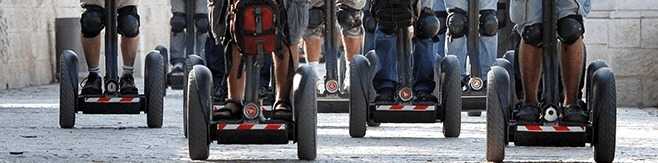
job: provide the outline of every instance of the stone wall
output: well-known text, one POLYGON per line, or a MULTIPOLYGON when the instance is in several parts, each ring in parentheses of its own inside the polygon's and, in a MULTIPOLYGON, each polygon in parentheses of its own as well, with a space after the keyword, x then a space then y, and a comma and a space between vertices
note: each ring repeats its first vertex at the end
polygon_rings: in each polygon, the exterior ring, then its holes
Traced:
MULTIPOLYGON (((16 88, 50 83, 54 81, 55 71, 55 18, 79 17, 81 12, 78 0, 0 0, 0 89, 16 88)), ((170 15, 169 0, 142 0, 139 5, 139 11, 142 19, 141 38, 136 65, 139 73, 142 69, 144 54, 159 44, 168 45, 169 40, 168 35, 169 27, 168 22, 170 15)))
POLYGON ((593 10, 586 22, 586 39, 588 54, 588 60, 601 59, 606 60, 616 74, 617 86, 617 101, 619 106, 626 106, 645 107, 658 105, 658 1, 654 0, 592 0, 593 6, 593 10))

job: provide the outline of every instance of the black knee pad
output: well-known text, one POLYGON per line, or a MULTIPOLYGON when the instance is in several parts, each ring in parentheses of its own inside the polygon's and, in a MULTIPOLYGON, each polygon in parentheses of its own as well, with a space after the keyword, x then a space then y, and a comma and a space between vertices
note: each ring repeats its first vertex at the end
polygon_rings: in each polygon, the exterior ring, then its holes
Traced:
POLYGON ((522 37, 525 41, 525 43, 532 45, 536 47, 541 47, 543 44, 543 28, 541 23, 537 23, 537 24, 530 25, 525 27, 521 35, 522 37))
POLYGON ((558 36, 562 43, 569 45, 572 44, 580 38, 584 33, 584 29, 583 20, 582 16, 578 15, 569 15, 569 16, 562 18, 558 20, 558 36))
POLYGON ((439 32, 440 24, 439 20, 429 8, 425 8, 421 11, 419 19, 417 21, 414 26, 414 33, 417 38, 424 39, 431 38, 433 37, 439 32))
POLYGON ((309 10, 309 17, 307 29, 313 29, 317 28, 324 23, 325 19, 324 6, 320 7, 313 7, 310 9, 309 10))
POLYGON ((102 7, 94 5, 86 5, 82 7, 85 9, 81 16, 80 22, 81 24, 81 31, 83 35, 83 37, 88 38, 92 38, 98 36, 103 29, 104 27, 104 10, 102 7))
POLYGON ((343 29, 347 29, 358 28, 362 25, 362 11, 357 9, 355 9, 346 5, 338 5, 339 9, 336 13, 337 20, 343 29))
POLYGON ((448 35, 452 38, 459 38, 465 36, 468 31, 468 19, 466 15, 466 11, 463 10, 458 8, 453 8, 455 9, 449 9, 448 14, 447 21, 448 31, 448 35))
POLYGON ((118 24, 117 22, 118 31, 122 36, 127 37, 136 37, 139 33, 140 21, 140 17, 138 14, 137 7, 135 6, 128 6, 118 9, 118 24))
POLYGON ((183 13, 173 13, 173 15, 171 19, 170 18, 171 31, 174 33, 178 33, 183 32, 183 31, 186 27, 186 23, 185 14, 183 13))
POLYGON ((447 21, 448 13, 445 11, 435 11, 434 13, 437 18, 438 18, 439 22, 439 30, 438 34, 445 34, 447 31, 447 21))
POLYGON ((206 14, 196 14, 195 16, 195 20, 196 32, 199 33, 207 33, 209 29, 210 26, 209 25, 208 15, 206 14))
POLYGON ((479 26, 479 33, 484 36, 495 36, 497 33, 498 25, 498 21, 496 15, 496 11, 494 10, 483 10, 478 13, 480 13, 479 26))

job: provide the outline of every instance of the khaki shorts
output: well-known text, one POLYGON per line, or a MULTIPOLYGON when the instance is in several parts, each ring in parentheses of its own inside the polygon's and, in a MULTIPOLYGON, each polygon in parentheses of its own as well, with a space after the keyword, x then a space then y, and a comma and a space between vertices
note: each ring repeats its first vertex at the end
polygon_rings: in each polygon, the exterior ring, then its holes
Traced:
MULTIPOLYGON (((185 13, 185 2, 183 2, 188 0, 170 0, 171 5, 172 9, 172 13, 185 13)), ((196 1, 195 6, 195 13, 198 14, 207 14, 208 12, 208 1, 206 0, 194 0, 196 1)))
MULTIPOLYGON (((137 6, 137 3, 140 1, 138 0, 115 0, 115 3, 117 8, 121 8, 127 6, 137 6)), ((90 5, 95 5, 103 7, 105 7, 105 0, 80 0, 81 4, 81 6, 90 5)))

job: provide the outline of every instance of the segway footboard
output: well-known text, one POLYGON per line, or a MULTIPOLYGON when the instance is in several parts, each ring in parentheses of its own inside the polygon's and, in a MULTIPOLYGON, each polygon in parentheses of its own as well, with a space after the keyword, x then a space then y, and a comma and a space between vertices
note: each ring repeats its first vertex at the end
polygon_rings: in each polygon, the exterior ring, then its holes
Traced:
POLYGON ((375 122, 382 123, 436 123, 438 118, 436 110, 437 110, 434 104, 401 104, 396 104, 378 105, 371 108, 371 117, 375 122))
POLYGON ((581 147, 590 141, 588 138, 589 136, 590 126, 572 126, 549 124, 522 124, 510 126, 510 140, 513 140, 515 145, 520 146, 540 146, 563 147, 581 147))
POLYGON ((217 140, 218 144, 288 144, 290 140, 292 140, 294 133, 294 124, 285 121, 275 120, 266 121, 257 123, 250 122, 228 121, 220 121, 211 126, 211 131, 213 131, 214 139, 217 140))
POLYGON ((146 111, 145 106, 146 98, 143 94, 138 96, 82 96, 78 97, 78 106, 76 110, 85 114, 139 114, 143 111, 146 111))

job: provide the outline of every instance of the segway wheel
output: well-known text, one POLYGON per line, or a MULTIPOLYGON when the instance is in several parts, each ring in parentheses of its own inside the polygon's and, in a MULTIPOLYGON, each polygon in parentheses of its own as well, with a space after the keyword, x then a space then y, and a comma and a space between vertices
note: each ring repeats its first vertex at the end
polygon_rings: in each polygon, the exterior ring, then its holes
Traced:
POLYGON ((209 111, 212 104, 211 94, 212 78, 210 70, 204 66, 197 65, 190 71, 189 80, 187 87, 188 94, 189 96, 187 104, 189 120, 188 141, 189 155, 192 160, 206 160, 209 156, 209 127, 210 115, 209 111))
POLYGON ((442 61, 438 61, 435 63, 440 63, 441 68, 441 72, 436 74, 445 74, 445 78, 442 79, 442 82, 437 82, 438 86, 436 88, 441 87, 443 92, 441 98, 443 106, 443 132, 444 136, 449 138, 458 137, 460 134, 461 127, 462 95, 459 70, 459 63, 456 57, 450 55, 443 58, 442 61))
POLYGON ((349 133, 351 137, 358 138, 364 137, 366 133, 367 110, 368 106, 367 102, 368 96, 368 84, 371 82, 367 79, 362 78, 367 77, 371 76, 368 73, 370 70, 368 59, 360 55, 355 56, 350 64, 350 70, 351 76, 350 81, 350 85, 349 126, 349 133))
POLYGON ((585 78, 586 84, 586 96, 587 100, 585 101, 590 102, 595 100, 591 99, 592 96, 593 98, 592 85, 592 79, 595 72, 601 68, 608 67, 608 66, 604 61, 600 60, 595 60, 588 65, 586 75, 586 80, 585 78))
POLYGON ((150 52, 146 57, 146 66, 144 74, 145 74, 145 86, 147 119, 147 124, 149 128, 161 128, 163 123, 163 109, 164 93, 163 95, 164 87, 164 79, 165 74, 164 67, 163 58, 160 53, 156 50, 150 52))
POLYGON ((186 60, 185 74, 183 92, 183 100, 184 104, 183 111, 183 127, 184 135, 187 139, 188 135, 188 121, 187 100, 188 97, 187 92, 188 94, 187 87, 189 78, 189 74, 194 66, 197 65, 205 65, 205 62, 202 57, 201 57, 197 55, 190 55, 186 60))
POLYGON ((166 81, 168 81, 166 72, 169 72, 169 60, 168 49, 162 45, 158 45, 155 49, 156 50, 162 55, 163 59, 164 76, 163 80, 166 82, 163 82, 163 95, 166 96, 166 90, 168 86, 166 81))
POLYGON ((509 109, 511 105, 510 81, 508 72, 503 68, 499 66, 493 66, 488 74, 488 80, 486 102, 487 116, 487 134, 486 157, 487 161, 498 162, 504 161, 506 141, 506 121, 504 109, 509 109))
POLYGON ((316 139, 317 127, 317 110, 316 95, 315 83, 317 79, 316 74, 309 65, 304 65, 298 69, 293 81, 296 86, 294 92, 294 108, 297 134, 298 158, 302 160, 314 160, 317 155, 317 143, 316 139))
POLYGON ((59 65, 60 71, 60 100, 59 123, 61 128, 70 128, 74 127, 75 123, 75 115, 76 99, 78 95, 78 60, 77 56, 74 51, 69 50, 65 50, 61 56, 59 65))
POLYGON ((470 117, 477 117, 481 116, 481 112, 477 111, 472 111, 474 112, 469 112, 466 114, 470 117))
POLYGON ((592 90, 593 95, 590 107, 593 110, 595 119, 593 125, 595 127, 594 134, 595 143, 593 143, 594 159, 597 162, 613 162, 615 154, 616 126, 616 88, 614 75, 609 68, 601 68, 595 72, 592 77, 592 90))

